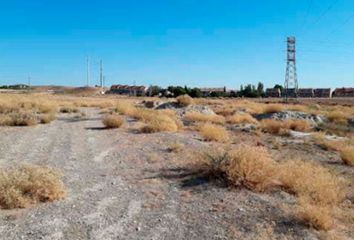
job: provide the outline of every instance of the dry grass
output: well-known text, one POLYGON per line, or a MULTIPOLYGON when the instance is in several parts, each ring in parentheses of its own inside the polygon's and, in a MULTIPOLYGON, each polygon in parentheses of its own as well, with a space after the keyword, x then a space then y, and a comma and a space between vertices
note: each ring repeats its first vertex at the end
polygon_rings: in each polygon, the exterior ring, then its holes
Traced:
POLYGON ((338 151, 342 160, 345 164, 350 166, 354 166, 354 150, 353 139, 341 140, 329 140, 325 138, 325 133, 318 133, 313 135, 313 139, 316 143, 317 144, 326 150, 338 151))
POLYGON ((354 146, 352 146, 348 145, 343 147, 339 150, 342 161, 347 165, 352 166, 354 166, 354 146))
POLYGON ((300 220, 308 224, 309 226, 319 230, 330 230, 333 226, 334 223, 333 218, 333 213, 331 207, 318 205, 311 203, 305 198, 306 199, 299 199, 299 204, 296 211, 295 216, 300 220))
POLYGON ((154 118, 148 119, 150 120, 145 120, 145 121, 147 124, 141 128, 141 132, 146 133, 152 133, 164 131, 169 132, 177 132, 178 130, 178 126, 174 120, 168 116, 167 115, 159 114, 157 115, 155 115, 154 118))
POLYGON ((112 114, 108 115, 107 115, 103 118, 102 122, 106 128, 117 128, 121 127, 124 123, 125 121, 123 117, 118 115, 112 114))
POLYGON ((181 143, 175 142, 173 143, 168 145, 167 151, 168 150, 170 152, 177 153, 182 151, 184 147, 185 146, 181 143))
POLYGON ((329 121, 339 124, 347 125, 348 123, 348 119, 349 119, 351 115, 350 112, 341 111, 337 110, 335 110, 327 113, 326 116, 327 117, 329 121))
POLYGON ((265 113, 275 113, 283 111, 285 109, 284 106, 285 105, 277 104, 269 104, 265 105, 262 112, 265 113))
POLYGON ((184 119, 188 121, 195 122, 207 122, 220 124, 224 124, 225 122, 225 118, 222 116, 221 116, 214 114, 204 114, 197 112, 190 112, 185 115, 184 119))
POLYGON ((229 153, 229 161, 227 167, 226 172, 231 183, 237 186, 240 185, 259 191, 264 191, 276 183, 276 179, 274 178, 276 169, 275 163, 268 152, 266 148, 262 147, 257 147, 246 145, 240 145, 229 153))
POLYGON ((284 135, 288 135, 290 130, 305 132, 308 132, 313 129, 309 121, 305 120, 298 119, 291 119, 283 121, 271 119, 265 119, 261 121, 260 127, 262 131, 273 134, 284 135))
POLYGON ((247 113, 242 113, 244 114, 235 114, 226 118, 226 120, 228 123, 235 124, 240 124, 245 123, 256 124, 258 121, 251 115, 247 113))
POLYGON ((275 162, 267 150, 263 147, 244 145, 242 144, 231 150, 210 149, 203 154, 192 158, 195 162, 191 165, 197 171, 208 177, 227 179, 229 183, 235 186, 243 186, 252 190, 263 192, 272 189, 284 189, 298 197, 298 205, 296 208, 295 217, 315 228, 321 230, 327 230, 332 229, 336 210, 344 200, 346 195, 346 188, 343 180, 331 173, 328 169, 317 164, 298 160, 293 160, 280 164, 275 162))
POLYGON ((275 172, 276 166, 269 153, 264 147, 260 147, 245 145, 242 144, 231 150, 212 148, 203 153, 193 157, 195 160, 191 167, 209 177, 218 178, 222 178, 234 186, 243 186, 256 191, 264 191, 278 184, 276 178, 277 176, 275 172))
POLYGON ((176 98, 178 104, 181 106, 185 107, 190 105, 193 104, 193 98, 192 98, 188 95, 182 95, 176 98))
POLYGON ((313 133, 312 137, 315 142, 324 149, 327 150, 331 150, 338 151, 345 146, 345 142, 341 140, 330 140, 326 139, 326 134, 322 132, 319 132, 314 134, 313 133))
POLYGON ((1 208, 9 209, 16 208, 24 208, 36 203, 43 202, 52 201, 64 198, 66 194, 66 191, 63 183, 61 180, 61 175, 56 171, 47 167, 35 166, 24 166, 17 168, 4 168, 0 169, 0 204, 1 208))
POLYGON ((346 194, 345 188, 343 182, 335 175, 331 173, 328 169, 313 163, 301 161, 290 161, 279 166, 279 178, 283 186, 291 192, 296 194, 299 199, 299 206, 295 215, 301 220, 307 222, 309 225, 321 230, 329 230, 333 224, 334 208, 342 202, 346 194))
POLYGON ((203 124, 199 129, 199 131, 203 138, 207 141, 212 141, 225 142, 229 139, 229 135, 227 131, 224 127, 209 123, 205 123, 207 124, 203 124))
POLYGON ((78 113, 79 111, 80 110, 76 107, 74 106, 64 106, 60 108, 60 112, 63 113, 78 113))
POLYGON ((296 131, 304 132, 308 132, 312 130, 312 127, 309 121, 301 119, 292 119, 284 121, 284 124, 285 128, 290 129, 296 131))
POLYGON ((335 205, 342 201, 345 196, 345 192, 344 190, 343 183, 337 176, 333 174, 326 168, 314 163, 297 160, 292 161, 280 165, 280 179, 284 187, 299 196, 304 197, 310 197, 313 204, 326 205, 335 205))
POLYGON ((142 108, 138 108, 127 102, 123 102, 117 105, 117 112, 121 113, 136 119, 145 123, 146 125, 141 128, 141 132, 146 133, 152 133, 164 131, 171 132, 175 132, 183 128, 183 123, 179 120, 174 111, 170 110, 154 110, 142 108))
POLYGON ((264 132, 272 134, 283 135, 288 135, 289 133, 288 129, 285 126, 284 122, 272 119, 265 119, 260 122, 260 129, 264 132))
POLYGON ((53 113, 49 113, 45 114, 42 114, 40 117, 40 123, 45 124, 47 124, 55 120, 56 119, 56 115, 53 113))

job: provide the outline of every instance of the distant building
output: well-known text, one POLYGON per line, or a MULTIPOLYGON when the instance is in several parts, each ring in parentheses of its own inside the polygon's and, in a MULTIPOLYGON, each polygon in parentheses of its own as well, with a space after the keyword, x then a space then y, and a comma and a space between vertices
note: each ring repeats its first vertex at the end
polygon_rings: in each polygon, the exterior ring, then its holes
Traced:
POLYGON ((288 88, 287 90, 285 89, 283 90, 282 95, 283 97, 287 97, 286 96, 290 98, 295 98, 297 97, 297 93, 295 88, 288 88))
POLYGON ((315 89, 314 90, 314 97, 317 98, 330 98, 331 96, 331 88, 317 88, 315 89))
POLYGON ((201 94, 202 92, 203 97, 209 97, 215 95, 226 95, 226 87, 221 87, 223 88, 200 88, 201 94))
POLYGON ((265 96, 267 97, 280 98, 281 96, 281 90, 278 88, 267 88, 265 92, 265 96))
POLYGON ((336 88, 333 93, 332 96, 335 97, 354 97, 354 88, 336 88))
POLYGON ((300 88, 299 90, 298 88, 297 96, 303 98, 312 98, 314 95, 314 90, 311 88, 300 88))
POLYGON ((148 88, 145 86, 138 86, 120 85, 112 85, 110 89, 107 93, 112 94, 130 95, 133 96, 143 96, 147 94, 148 88))

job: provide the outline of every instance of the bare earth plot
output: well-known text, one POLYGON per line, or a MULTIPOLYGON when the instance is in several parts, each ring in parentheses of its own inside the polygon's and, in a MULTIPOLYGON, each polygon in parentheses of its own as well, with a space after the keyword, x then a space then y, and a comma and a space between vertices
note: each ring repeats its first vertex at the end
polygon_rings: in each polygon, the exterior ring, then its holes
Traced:
POLYGON ((60 115, 57 120, 48 125, 20 128, 0 127, 0 163, 4 166, 26 163, 51 166, 63 171, 65 184, 68 189, 68 198, 52 203, 40 204, 29 209, 5 210, 0 211, 0 239, 162 239, 257 239, 267 239, 270 235, 280 237, 285 236, 289 239, 316 239, 314 231, 295 221, 284 212, 281 200, 292 201, 290 197, 281 193, 271 194, 257 194, 245 189, 231 189, 209 182, 205 179, 198 179, 193 174, 176 165, 176 154, 168 151, 167 146, 177 141, 189 149, 198 149, 207 144, 191 133, 169 133, 141 134, 135 131, 139 123, 132 120, 123 128, 116 130, 107 130, 103 128, 98 110, 85 109, 87 118, 75 119, 68 115, 60 115))

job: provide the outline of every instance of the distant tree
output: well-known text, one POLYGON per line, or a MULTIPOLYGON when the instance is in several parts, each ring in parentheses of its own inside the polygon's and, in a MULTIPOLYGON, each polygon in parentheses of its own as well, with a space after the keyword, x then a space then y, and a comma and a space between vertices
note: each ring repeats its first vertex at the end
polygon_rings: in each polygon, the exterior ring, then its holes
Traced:
POLYGON ((155 96, 159 95, 160 91, 161 91, 161 87, 156 85, 153 85, 149 87, 149 95, 151 96, 155 96))
POLYGON ((174 97, 178 97, 178 96, 186 94, 186 92, 185 88, 184 88, 180 86, 169 86, 168 88, 168 92, 169 90, 172 94, 173 92, 174 97))
POLYGON ((260 82, 259 82, 257 86, 257 91, 258 97, 263 97, 265 95, 264 90, 264 84, 260 82))
POLYGON ((283 87, 284 86, 277 84, 273 87, 276 88, 277 88, 281 90, 282 91, 283 91, 283 87))
POLYGON ((198 88, 194 88, 190 90, 190 94, 189 95, 194 98, 198 98, 202 97, 202 93, 200 89, 198 88))

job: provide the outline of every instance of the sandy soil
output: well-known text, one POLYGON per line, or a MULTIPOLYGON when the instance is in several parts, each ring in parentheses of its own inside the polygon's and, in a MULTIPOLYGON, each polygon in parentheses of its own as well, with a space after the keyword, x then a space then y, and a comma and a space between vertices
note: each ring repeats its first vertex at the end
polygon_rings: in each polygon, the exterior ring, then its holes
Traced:
POLYGON ((168 152, 168 145, 177 141, 185 145, 187 149, 197 149, 207 145, 197 135, 190 132, 174 133, 139 134, 135 129, 140 124, 132 120, 122 129, 108 130, 103 128, 98 110, 84 109, 87 118, 74 120, 73 115, 60 115, 59 119, 48 125, 20 128, 0 127, 0 163, 3 167, 26 163, 52 166, 60 169, 64 174, 64 180, 69 192, 66 200, 42 204, 29 209, 0 210, 0 233, 1 239, 170 239, 258 239, 284 238, 291 239, 317 239, 317 233, 295 220, 284 211, 283 204, 291 205, 294 201, 293 197, 285 193, 258 194, 244 189, 231 189, 220 184, 195 177, 192 173, 175 163, 189 157, 187 155, 168 152))

